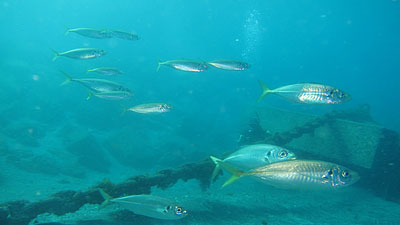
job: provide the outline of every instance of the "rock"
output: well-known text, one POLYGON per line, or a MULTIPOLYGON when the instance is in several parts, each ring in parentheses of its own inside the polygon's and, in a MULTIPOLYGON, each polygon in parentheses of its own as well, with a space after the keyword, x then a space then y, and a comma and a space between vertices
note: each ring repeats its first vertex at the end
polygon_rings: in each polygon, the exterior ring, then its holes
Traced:
POLYGON ((371 168, 376 153, 379 140, 382 134, 382 127, 374 123, 368 113, 368 108, 363 106, 358 108, 346 111, 333 111, 323 116, 319 116, 303 114, 271 108, 260 110, 258 112, 260 119, 260 123, 264 130, 281 133, 286 132, 285 147, 302 152, 311 157, 315 157, 318 159, 328 160, 333 162, 359 166, 363 168, 371 168), (355 117, 358 121, 352 121, 355 117), (356 117, 360 113, 360 118, 356 117))
POLYGON ((189 161, 195 160, 194 146, 189 143, 185 139, 175 136, 175 134, 169 131, 161 129, 151 131, 143 129, 139 130, 128 128, 126 128, 112 135, 104 142, 104 146, 110 154, 122 164, 134 168, 147 169, 151 168, 175 166, 182 164, 189 161))
POLYGON ((33 121, 22 121, 24 122, 20 122, 7 125, 9 126, 4 130, 4 134, 11 138, 16 140, 19 143, 28 146, 32 147, 36 147, 40 146, 39 141, 39 139, 44 137, 46 134, 46 130, 44 126, 43 125, 33 121))
POLYGON ((151 162, 155 157, 154 152, 156 151, 153 147, 148 133, 140 130, 135 130, 127 128, 120 131, 112 135, 104 142, 104 146, 107 151, 116 159, 122 164, 130 167, 137 168, 150 168, 148 162, 151 162))
POLYGON ((101 146, 100 146, 93 135, 87 135, 82 138, 71 142, 66 146, 66 150, 71 153, 78 157, 77 161, 79 165, 83 166, 92 170, 100 172, 109 172, 110 163, 105 154, 101 146))
POLYGON ((20 149, 9 153, 6 157, 7 163, 11 164, 20 169, 28 172, 35 173, 40 173, 50 175, 64 174, 65 175, 78 178, 82 178, 85 177, 85 173, 81 166, 76 164, 74 156, 70 155, 62 154, 62 151, 59 149, 56 150, 57 154, 52 154, 50 150, 42 154, 35 154, 31 152, 26 151, 26 149, 20 149))
POLYGON ((331 159, 338 163, 342 162, 348 164, 352 164, 366 168, 371 168, 382 131, 382 127, 374 125, 342 120, 335 120, 314 130, 314 132, 310 134, 305 134, 299 138, 293 140, 286 146, 289 148, 300 149, 314 155, 320 155, 327 159, 331 159))

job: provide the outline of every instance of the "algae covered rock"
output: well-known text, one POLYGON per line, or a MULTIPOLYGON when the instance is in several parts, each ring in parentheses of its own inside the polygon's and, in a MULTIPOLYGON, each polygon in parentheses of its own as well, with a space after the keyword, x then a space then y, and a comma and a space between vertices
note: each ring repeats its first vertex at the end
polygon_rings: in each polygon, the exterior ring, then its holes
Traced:
POLYGON ((146 130, 137 130, 130 128, 126 128, 111 135, 110 135, 104 143, 105 149, 122 164, 134 168, 149 168, 171 166, 176 166, 184 163, 188 161, 189 157, 193 157, 193 146, 182 138, 177 137, 165 130, 161 130, 150 132, 146 130))
POLYGON ((105 154, 102 148, 98 143, 95 137, 91 135, 87 135, 82 138, 74 141, 70 143, 66 146, 66 150, 76 156, 78 164, 85 167, 98 172, 109 172, 110 163, 105 154))
POLYGON ((66 153, 59 149, 47 150, 40 153, 31 152, 26 149, 14 149, 11 153, 11 150, 5 157, 7 163, 13 165, 18 169, 32 173, 38 173, 50 175, 55 175, 62 174, 68 176, 79 178, 85 177, 85 172, 82 167, 75 162, 75 158, 73 155, 66 153))
POLYGON ((5 135, 6 135, 11 138, 14 139, 19 143, 28 146, 32 147, 36 147, 40 146, 39 139, 43 138, 46 134, 46 130, 45 126, 39 123, 32 121, 21 121, 21 122, 9 124, 4 130, 5 135))
POLYGON ((268 130, 272 131, 277 145, 285 145, 285 147, 303 152, 307 155, 321 159, 330 160, 334 161, 338 163, 351 164, 366 168, 371 168, 382 133, 382 127, 374 123, 369 115, 368 107, 363 105, 354 109, 344 111, 333 111, 321 116, 302 114, 295 112, 271 108, 257 111, 260 116, 260 123, 264 130, 268 130), (279 136, 276 132, 284 135, 283 139, 279 136))

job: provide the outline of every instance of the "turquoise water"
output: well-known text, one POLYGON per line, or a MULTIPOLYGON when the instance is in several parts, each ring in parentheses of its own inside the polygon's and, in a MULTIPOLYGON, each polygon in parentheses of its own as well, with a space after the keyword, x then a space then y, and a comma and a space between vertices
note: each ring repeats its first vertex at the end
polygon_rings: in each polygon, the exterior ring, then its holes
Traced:
MULTIPOLYGON (((2 158, 0 176, 1 202, 24 199, 33 200, 43 199, 55 192, 70 189, 85 189, 107 177, 117 183, 128 177, 201 160, 209 156, 234 151, 238 146, 238 139, 249 111, 266 107, 277 108, 295 113, 319 115, 336 110, 350 109, 368 103, 373 120, 380 126, 396 131, 400 131, 399 107, 400 9, 400 1, 392 0, 365 2, 334 1, 185 1, 181 0, 155 1, 44 1, 2 1, 0 5, 1 52, 0 59, 0 144, 2 158), (269 96, 257 103, 256 99, 262 92, 256 80, 262 80, 271 88, 303 82, 313 82, 327 84, 344 90, 353 96, 350 102, 338 105, 319 106, 297 104, 276 96, 269 96), (88 90, 76 83, 59 86, 65 79, 61 70, 76 78, 92 77, 116 81, 133 91, 135 96, 128 100, 110 101, 94 97, 86 101, 88 90), (226 71, 213 68, 201 73, 185 72, 162 66, 157 73, 157 61, 188 59, 202 61, 229 59, 244 61, 252 66, 244 71, 226 71), (139 34, 140 40, 135 41, 117 39, 93 39, 73 33, 65 35, 66 27, 77 28, 116 29, 139 34), (103 57, 89 60, 79 60, 62 57, 53 62, 53 50, 61 52, 76 48, 101 48, 109 53, 103 57), (150 102, 161 102, 173 105, 172 112, 158 115, 143 115, 130 112, 122 113, 123 108, 150 102), (89 69, 103 66, 113 66, 125 71, 123 75, 109 76, 85 72, 89 69)), ((244 223, 246 214, 255 219, 247 224, 261 223, 265 211, 273 224, 319 224, 365 224, 372 210, 354 206, 353 214, 340 213, 351 222, 319 220, 317 211, 307 217, 307 213, 314 210, 313 196, 308 193, 306 200, 294 195, 297 202, 306 202, 306 209, 291 205, 287 201, 274 210, 270 199, 264 205, 256 201, 263 187, 255 183, 255 190, 248 192, 252 184, 243 189, 222 191, 215 187, 206 193, 214 198, 207 210, 193 203, 197 199, 205 199, 197 184, 187 183, 177 187, 167 195, 179 195, 179 188, 193 190, 193 199, 189 190, 182 201, 194 208, 194 218, 179 220, 179 224, 229 224, 244 223), (230 210, 237 215, 244 203, 240 199, 246 199, 244 215, 236 220, 223 213, 230 210), (302 220, 281 220, 279 209, 291 211, 284 216, 301 216, 302 220), (202 219, 201 213, 221 206, 217 212, 202 219), (254 213, 252 209, 265 210, 254 213)), ((387 217, 398 212, 399 204, 378 199, 374 204, 383 206, 378 214, 387 220, 369 220, 370 224, 396 224, 398 217, 387 217)), ((356 200, 348 202, 345 197, 341 197, 329 206, 348 209, 356 200)), ((136 222, 143 220, 143 224, 169 224, 138 217, 136 222)), ((287 192, 273 189, 274 193, 286 200, 287 192)), ((369 193, 369 189, 362 189, 363 193, 369 193)))

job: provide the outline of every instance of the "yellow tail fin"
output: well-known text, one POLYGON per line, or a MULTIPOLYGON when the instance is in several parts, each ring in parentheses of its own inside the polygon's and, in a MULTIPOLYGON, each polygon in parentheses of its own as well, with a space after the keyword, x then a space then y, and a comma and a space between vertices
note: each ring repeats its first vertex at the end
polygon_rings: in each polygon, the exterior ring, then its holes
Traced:
POLYGON ((235 168, 229 164, 215 157, 211 156, 209 157, 219 166, 223 168, 233 175, 222 185, 222 188, 228 185, 233 183, 243 176, 247 174, 246 173, 236 168, 235 168))
POLYGON ((103 190, 100 188, 98 188, 99 193, 100 193, 104 200, 104 201, 100 206, 100 208, 103 208, 109 204, 111 199, 113 198, 103 190))
POLYGON ((261 80, 258 80, 258 82, 262 89, 262 93, 257 100, 257 102, 259 101, 272 92, 272 90, 267 87, 261 80))
POLYGON ((158 72, 160 68, 163 63, 163 61, 162 63, 159 59, 158 61, 157 71, 156 69, 157 73, 158 72))
POLYGON ((52 60, 53 61, 55 61, 60 55, 58 52, 53 49, 51 49, 52 51, 55 55, 52 60))
POLYGON ((94 96, 93 92, 89 91, 88 95, 89 96, 85 99, 88 100, 92 97, 94 96))
POLYGON ((66 31, 65 30, 65 35, 69 34, 70 30, 70 28, 66 26, 64 26, 66 31))
POLYGON ((66 78, 66 80, 62 83, 59 85, 62 86, 72 81, 73 79, 70 75, 62 71, 60 71, 66 78))
POLYGON ((215 180, 216 176, 217 176, 221 169, 220 170, 219 162, 223 160, 217 158, 213 156, 210 156, 210 157, 215 164, 215 167, 212 174, 211 178, 211 182, 215 180))
POLYGON ((124 105, 121 104, 122 109, 121 116, 122 116, 127 112, 129 108, 124 105))

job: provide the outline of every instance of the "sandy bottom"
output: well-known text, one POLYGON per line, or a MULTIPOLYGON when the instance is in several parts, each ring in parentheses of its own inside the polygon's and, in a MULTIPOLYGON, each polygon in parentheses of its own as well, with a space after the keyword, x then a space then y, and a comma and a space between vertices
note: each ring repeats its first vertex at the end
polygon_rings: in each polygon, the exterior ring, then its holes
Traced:
MULTIPOLYGON (((181 181, 167 190, 153 189, 152 194, 173 199, 189 211, 189 215, 183 219, 171 221, 155 219, 137 215, 122 209, 115 204, 102 208, 97 205, 85 205, 78 212, 58 217, 54 215, 47 214, 41 215, 31 224, 57 222, 61 224, 111 225, 118 224, 126 225, 135 224, 191 224, 202 225, 215 224, 250 225, 258 224, 262 225, 269 224, 316 224, 320 225, 329 224, 363 224, 367 225, 400 224, 400 204, 386 201, 373 195, 367 191, 355 186, 336 191, 324 191, 320 192, 284 190, 274 188, 247 178, 242 179, 223 189, 219 187, 228 176, 223 176, 206 191, 202 193, 196 180, 185 182, 181 181)), ((3 179, 7 181, 0 184, 0 197, 2 202, 10 200, 22 199, 37 200, 42 199, 55 192, 68 189, 81 190, 91 186, 103 179, 104 175, 94 175, 83 181, 69 177, 50 177, 46 175, 31 174, 7 167, 7 172, 3 179)), ((116 169, 114 173, 120 177, 124 177, 116 169)), ((4 172, 4 168, 0 168, 4 172)))

